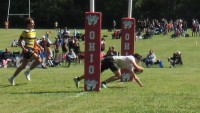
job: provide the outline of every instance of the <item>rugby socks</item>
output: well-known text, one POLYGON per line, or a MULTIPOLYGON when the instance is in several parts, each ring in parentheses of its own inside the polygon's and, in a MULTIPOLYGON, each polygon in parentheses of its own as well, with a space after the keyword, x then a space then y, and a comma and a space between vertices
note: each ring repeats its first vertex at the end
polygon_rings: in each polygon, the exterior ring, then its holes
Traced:
POLYGON ((101 83, 106 85, 106 82, 104 81, 101 83))
POLYGON ((75 78, 79 81, 80 81, 80 78, 79 77, 75 78))

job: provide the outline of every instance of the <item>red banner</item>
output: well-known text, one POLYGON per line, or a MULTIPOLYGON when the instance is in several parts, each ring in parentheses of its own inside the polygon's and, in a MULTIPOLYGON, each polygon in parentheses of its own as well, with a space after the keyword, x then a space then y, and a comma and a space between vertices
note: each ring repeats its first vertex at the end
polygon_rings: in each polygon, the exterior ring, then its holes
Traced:
POLYGON ((99 91, 100 89, 101 84, 100 80, 101 70, 101 61, 100 57, 101 51, 101 32, 102 18, 102 14, 99 12, 86 12, 85 15, 85 70, 84 68, 85 81, 84 90, 87 91, 99 91))
MULTIPOLYGON (((132 55, 135 51, 135 27, 136 27, 135 23, 135 19, 133 18, 122 18, 122 28, 121 35, 122 33, 121 44, 121 55, 132 55)), ((122 70, 122 81, 132 81, 133 77, 132 76, 128 71, 124 70, 122 70)))

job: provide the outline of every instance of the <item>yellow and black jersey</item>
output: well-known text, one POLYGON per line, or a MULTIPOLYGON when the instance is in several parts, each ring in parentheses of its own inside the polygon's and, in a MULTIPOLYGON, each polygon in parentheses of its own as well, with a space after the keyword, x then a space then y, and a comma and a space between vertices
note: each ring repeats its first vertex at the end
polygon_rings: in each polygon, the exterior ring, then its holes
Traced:
POLYGON ((33 28, 32 30, 27 30, 23 31, 21 35, 20 34, 20 39, 23 39, 25 43, 25 47, 27 47, 34 48, 34 44, 36 37, 36 32, 33 28))

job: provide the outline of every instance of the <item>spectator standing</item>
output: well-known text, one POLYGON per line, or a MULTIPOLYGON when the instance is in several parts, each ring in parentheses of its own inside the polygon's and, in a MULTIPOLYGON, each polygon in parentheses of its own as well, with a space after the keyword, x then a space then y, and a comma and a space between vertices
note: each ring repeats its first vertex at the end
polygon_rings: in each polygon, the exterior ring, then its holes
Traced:
POLYGON ((115 32, 116 25, 116 21, 114 19, 113 21, 113 29, 115 32))
POLYGON ((59 53, 60 45, 59 38, 55 38, 54 46, 55 50, 55 54, 59 53))
POLYGON ((197 36, 198 21, 194 19, 193 18, 192 25, 192 36, 195 36, 193 37, 197 36))
POLYGON ((53 53, 51 47, 48 47, 47 50, 47 54, 48 52, 47 57, 47 62, 48 66, 53 67, 54 67, 53 58, 53 53))
POLYGON ((39 44, 40 44, 40 46, 44 48, 44 51, 41 52, 42 56, 42 66, 45 67, 46 67, 48 56, 48 48, 50 48, 50 44, 45 38, 45 36, 43 36, 42 39, 39 44))
POLYGON ((6 31, 7 29, 8 31, 9 25, 9 21, 7 19, 4 23, 6 31))
POLYGON ((77 57, 73 49, 70 49, 69 53, 67 55, 66 59, 68 63, 68 67, 70 67, 71 62, 76 60, 77 57))
POLYGON ((44 48, 44 51, 41 53, 43 53, 45 57, 47 57, 48 51, 48 47, 50 47, 50 43, 45 39, 45 36, 43 36, 41 41, 40 41, 39 45, 44 48))
POLYGON ((101 43, 101 51, 103 52, 104 51, 106 47, 106 43, 104 38, 102 38, 101 43))
POLYGON ((58 21, 55 21, 54 25, 56 32, 58 29, 58 21))
POLYGON ((77 56, 79 56, 80 50, 80 45, 78 39, 74 39, 74 46, 73 44, 74 51, 77 56))
POLYGON ((55 38, 54 49, 55 47, 54 53, 55 51, 54 58, 54 64, 57 65, 59 64, 61 66, 62 61, 63 62, 62 54, 60 52, 60 47, 61 47, 59 38, 55 38))
POLYGON ((81 38, 79 36, 80 32, 76 29, 74 29, 74 31, 73 36, 77 39, 81 38))
POLYGON ((106 47, 106 43, 104 38, 102 38, 101 43, 101 55, 100 53, 101 60, 105 55, 105 53, 104 52, 106 47))
POLYGON ((64 40, 62 44, 62 51, 63 63, 65 61, 67 54, 68 49, 68 45, 66 40, 64 40))
POLYGON ((69 38, 68 39, 68 46, 69 50, 73 49, 74 51, 75 40, 73 36, 69 38))
POLYGON ((45 35, 45 40, 47 40, 51 45, 52 43, 52 41, 50 39, 50 33, 52 32, 48 31, 47 31, 45 35))
POLYGON ((70 31, 66 26, 64 30, 66 36, 69 37, 70 35, 70 31))

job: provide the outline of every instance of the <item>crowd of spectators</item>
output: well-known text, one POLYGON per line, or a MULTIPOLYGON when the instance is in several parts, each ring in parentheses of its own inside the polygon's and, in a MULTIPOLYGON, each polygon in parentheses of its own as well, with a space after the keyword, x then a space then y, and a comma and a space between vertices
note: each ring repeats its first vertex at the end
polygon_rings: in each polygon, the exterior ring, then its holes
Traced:
MULTIPOLYGON (((47 55, 48 60, 53 60, 54 63, 55 64, 50 66, 62 65, 66 65, 67 62, 68 64, 67 66, 69 67, 72 61, 78 61, 78 57, 80 52, 80 46, 79 41, 81 40, 81 36, 82 36, 78 30, 74 29, 74 31, 72 34, 70 31, 66 26, 64 30, 63 31, 63 32, 60 30, 58 30, 58 34, 54 41, 51 45, 52 45, 54 49, 52 53, 54 53, 53 58, 48 56, 47 55)), ((48 63, 47 65, 49 65, 48 63)))
MULTIPOLYGON (((169 32, 171 32, 170 35, 171 38, 176 38, 181 36, 184 37, 189 37, 189 35, 187 32, 188 26, 188 22, 184 19, 179 19, 171 20, 173 19, 168 20, 164 18, 160 19, 151 19, 147 18, 145 19, 136 19, 136 39, 149 39, 153 37, 155 35, 168 35, 169 32)), ((197 32, 198 33, 200 37, 200 27, 199 23, 197 19, 193 19, 191 28, 192 28, 193 33, 192 36, 197 36, 197 32)), ((113 39, 120 39, 121 37, 121 30, 113 29, 112 38, 113 39)))
POLYGON ((157 19, 153 19, 151 20, 147 18, 148 19, 138 19, 136 22, 137 29, 136 32, 136 37, 139 39, 148 39, 152 37, 154 35, 156 35, 161 34, 166 35, 170 32, 174 32, 171 37, 174 38, 181 36, 186 36, 187 33, 186 32, 188 28, 188 26, 187 21, 183 19, 169 20, 163 18, 159 20, 157 19), (143 36, 142 34, 143 32, 143 36))
MULTIPOLYGON (((45 32, 41 39, 38 39, 38 44, 39 44, 45 49, 39 53, 43 61, 41 65, 41 67, 45 67, 45 68, 49 66, 51 67, 59 65, 66 65, 67 62, 69 68, 72 61, 76 61, 80 58, 80 54, 82 59, 84 58, 84 53, 80 51, 80 46, 79 41, 84 41, 85 36, 78 31, 78 30, 74 29, 73 33, 66 27, 62 30, 56 27, 56 31, 58 32, 57 36, 54 38, 50 37, 51 32, 49 31, 45 32), (73 58, 72 56, 71 58, 72 54, 73 52, 73 58)), ((136 38, 139 39, 146 39, 150 38, 154 35, 163 34, 161 35, 166 35, 170 32, 174 32, 171 37, 174 38, 181 36, 187 36, 186 32, 188 28, 187 23, 184 19, 170 20, 168 21, 164 18, 160 20, 156 19, 151 20, 147 18, 148 19, 137 19, 136 24, 136 38)), ((106 43, 104 38, 102 38, 101 47, 102 54, 102 58, 105 56, 110 56, 117 55, 120 53, 116 51, 114 46, 109 46, 109 50, 106 52, 104 52, 106 47, 105 48, 106 43)), ((8 62, 12 61, 16 63, 12 64, 15 66, 19 66, 20 64, 20 52, 16 59, 16 55, 11 57, 7 59, 3 58, 4 56, 1 55, 1 65, 2 67, 7 67, 7 64, 4 66, 4 62, 8 62)), ((193 19, 192 22, 192 36, 196 36, 199 31, 199 36, 200 34, 200 27, 199 23, 197 19, 193 19)), ((115 29, 113 34, 112 35, 112 39, 120 39, 121 37, 121 30, 117 30, 115 29)), ((18 44, 16 40, 13 40, 11 47, 18 47, 18 44)), ((145 63, 148 68, 150 63, 151 64, 147 57, 145 63)), ((6 48, 6 49, 4 53, 10 48, 6 48)), ((153 61, 153 65, 155 62, 157 61, 153 61)))
MULTIPOLYGON (((70 31, 66 26, 66 28, 62 30, 61 29, 55 30, 59 32, 58 33, 56 37, 54 38, 51 37, 51 32, 49 31, 45 32, 43 36, 42 37, 37 39, 37 43, 45 49, 42 51, 40 51, 36 46, 34 49, 35 52, 39 54, 42 59, 42 64, 38 66, 43 68, 65 65, 68 63, 67 67, 68 66, 69 67, 72 61, 78 61, 79 56, 80 52, 80 46, 79 42, 80 40, 84 40, 84 35, 83 35, 77 30, 75 28, 73 33, 70 33, 70 31), (72 53, 74 53, 72 58, 72 53)), ((19 67, 22 57, 21 52, 12 52, 9 51, 9 48, 5 48, 7 49, 1 51, 0 54, 0 67, 4 67, 11 66, 19 67), (10 64, 8 63, 11 62, 10 64)), ((11 47, 18 47, 18 41, 14 40, 11 43, 11 47)))

